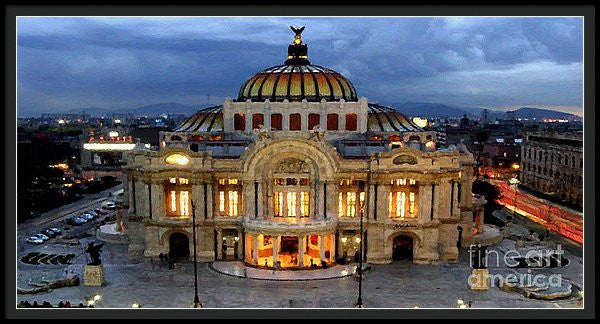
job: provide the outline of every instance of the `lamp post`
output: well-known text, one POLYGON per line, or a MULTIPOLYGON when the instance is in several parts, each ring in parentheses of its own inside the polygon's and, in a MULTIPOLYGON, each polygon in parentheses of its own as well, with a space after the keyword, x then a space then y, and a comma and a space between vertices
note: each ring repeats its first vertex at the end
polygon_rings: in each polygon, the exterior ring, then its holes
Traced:
POLYGON ((371 171, 371 163, 372 159, 369 159, 368 163, 367 176, 367 180, 365 186, 365 199, 360 202, 360 229, 359 260, 359 265, 358 269, 359 277, 358 298, 355 306, 358 308, 363 308, 362 295, 362 282, 363 274, 364 242, 364 227, 363 227, 364 209, 365 203, 366 201, 368 206, 369 196, 369 191, 371 171))
POLYGON ((364 206, 364 202, 361 203, 360 220, 360 230, 359 259, 359 269, 358 267, 359 278, 358 297, 356 305, 357 308, 363 308, 362 297, 362 281, 363 265, 362 267, 363 259, 363 224, 364 206))
POLYGON ((191 200, 192 214, 193 239, 193 246, 194 268, 194 287, 195 291, 194 302, 194 308, 198 308, 203 306, 200 303, 200 302, 198 294, 197 271, 197 258, 196 235, 196 221, 195 208, 195 204, 193 200, 191 200))

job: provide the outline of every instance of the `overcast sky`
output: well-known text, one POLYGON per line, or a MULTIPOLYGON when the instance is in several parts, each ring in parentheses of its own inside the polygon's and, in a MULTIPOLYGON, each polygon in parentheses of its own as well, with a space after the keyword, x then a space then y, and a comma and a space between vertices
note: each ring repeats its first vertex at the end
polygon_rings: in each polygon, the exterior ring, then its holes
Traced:
POLYGON ((226 97, 235 98, 242 83, 253 74, 267 67, 284 63, 293 34, 288 25, 307 25, 302 37, 309 47, 309 58, 312 63, 338 70, 352 81, 360 95, 374 102, 427 102, 502 110, 524 106, 550 108, 582 115, 582 51, 582 18, 262 18, 44 18, 18 17, 18 107, 20 111, 56 112, 85 107, 122 108, 169 102, 206 106, 208 93, 212 104, 216 104, 226 97))

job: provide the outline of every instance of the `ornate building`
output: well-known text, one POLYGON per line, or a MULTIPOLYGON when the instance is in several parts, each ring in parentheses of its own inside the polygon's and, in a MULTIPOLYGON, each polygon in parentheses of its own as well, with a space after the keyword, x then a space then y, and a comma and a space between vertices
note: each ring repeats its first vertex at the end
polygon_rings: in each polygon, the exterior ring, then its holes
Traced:
POLYGON ((563 202, 571 205, 579 209, 583 208, 583 141, 581 133, 570 134, 566 133, 540 132, 542 133, 529 133, 525 135, 524 142, 522 146, 522 160, 521 181, 523 185, 537 191, 554 196, 563 202))
POLYGON ((125 190, 128 200, 130 255, 152 257, 165 253, 188 258, 192 249, 192 212, 197 216, 197 253, 202 261, 238 259, 251 266, 291 268, 319 266, 352 260, 363 242, 366 262, 388 263, 396 259, 407 258, 419 263, 442 261, 455 262, 458 257, 458 245, 470 243, 473 229, 472 174, 473 156, 465 150, 436 148, 435 132, 426 132, 409 119, 391 108, 369 103, 366 98, 359 97, 352 83, 339 73, 310 63, 299 31, 288 48, 288 57, 284 64, 268 68, 252 76, 242 84, 236 100, 226 99, 222 105, 201 110, 184 122, 174 131, 161 133, 159 151, 137 149, 126 153, 126 179, 125 190), (360 239, 361 206, 364 206, 364 240, 360 239))

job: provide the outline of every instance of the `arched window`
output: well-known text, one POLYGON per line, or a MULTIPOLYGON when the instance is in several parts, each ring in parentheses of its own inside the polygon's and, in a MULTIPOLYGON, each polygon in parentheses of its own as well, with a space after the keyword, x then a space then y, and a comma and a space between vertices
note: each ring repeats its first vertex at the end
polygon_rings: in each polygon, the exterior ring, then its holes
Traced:
POLYGON ((328 114, 327 117, 327 130, 338 130, 338 115, 336 114, 328 114))
POLYGON ((264 125, 264 115, 259 113, 256 113, 252 115, 252 128, 255 129, 259 129, 261 125, 264 125))
POLYGON ((271 114, 271 130, 282 130, 282 115, 278 113, 274 114, 271 114))
POLYGON ((297 113, 293 113, 295 114, 290 114, 289 119, 289 130, 292 131, 297 131, 301 130, 301 115, 297 113))
POLYGON ((311 130, 316 126, 319 126, 320 124, 320 116, 321 115, 312 113, 308 115, 308 129, 311 130))
POLYGON ((170 137, 170 140, 173 141, 182 141, 182 138, 181 137, 177 135, 174 135, 170 137))
POLYGON ((346 117, 345 123, 346 121, 346 130, 349 131, 356 131, 357 129, 357 115, 353 113, 349 114, 346 114, 345 119, 346 117))
POLYGON ((234 130, 245 131, 245 115, 240 113, 236 113, 234 116, 234 130))

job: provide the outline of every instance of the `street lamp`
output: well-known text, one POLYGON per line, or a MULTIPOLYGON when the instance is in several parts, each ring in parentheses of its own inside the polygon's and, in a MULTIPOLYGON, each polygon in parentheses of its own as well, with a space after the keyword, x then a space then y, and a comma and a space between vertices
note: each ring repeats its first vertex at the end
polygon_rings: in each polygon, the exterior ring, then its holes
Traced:
MULTIPOLYGON (((358 269, 359 277, 358 298, 355 306, 358 308, 363 308, 362 295, 362 280, 363 274, 364 242, 364 234, 363 225, 364 211, 365 201, 369 202, 368 201, 369 196, 367 194, 367 199, 361 199, 359 203, 360 203, 360 228, 359 257, 359 265, 358 269)), ((370 184, 371 166, 371 159, 369 159, 367 173, 367 180, 365 184, 365 191, 369 189, 370 184)))
POLYGON ((191 200, 192 211, 193 243, 194 266, 194 287, 195 291, 194 300, 194 308, 198 308, 203 306, 200 303, 200 302, 198 294, 197 271, 197 258, 196 235, 196 223, 195 204, 193 200, 191 200))

